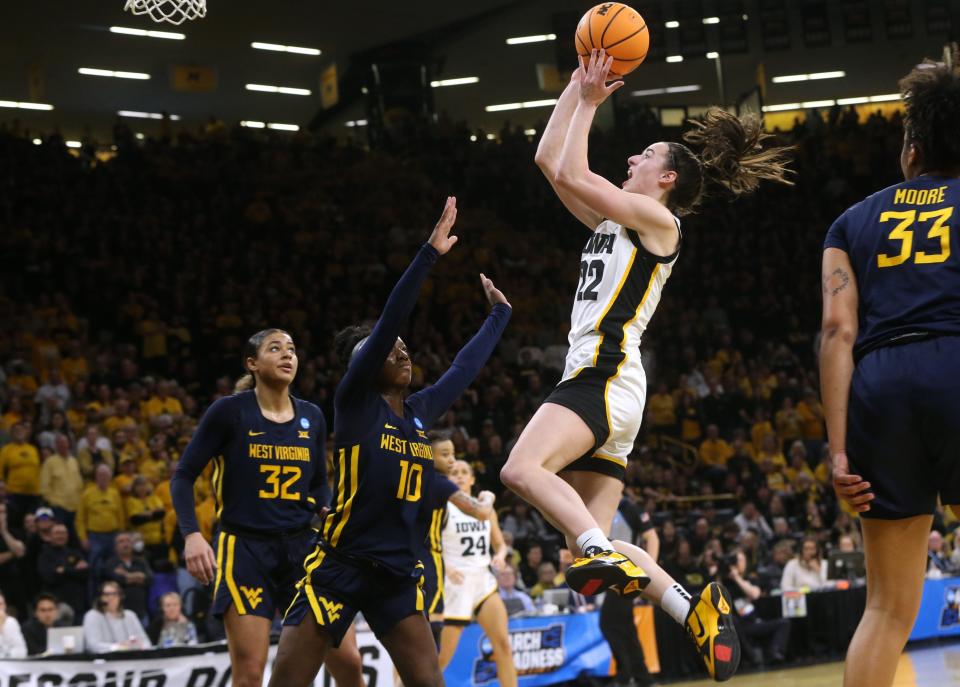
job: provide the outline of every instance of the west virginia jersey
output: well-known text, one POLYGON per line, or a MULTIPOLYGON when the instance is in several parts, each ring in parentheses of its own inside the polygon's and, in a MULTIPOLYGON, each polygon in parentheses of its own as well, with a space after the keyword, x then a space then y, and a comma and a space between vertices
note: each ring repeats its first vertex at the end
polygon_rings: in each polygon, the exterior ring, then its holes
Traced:
POLYGON ((285 624, 299 624, 309 611, 318 625, 326 627, 336 646, 354 615, 360 610, 378 637, 405 616, 426 610, 421 586, 422 566, 419 560, 435 486, 432 447, 426 432, 470 384, 491 353, 509 319, 512 310, 504 304, 495 305, 478 333, 458 354, 449 370, 434 384, 404 399, 401 414, 396 414, 377 386, 379 375, 415 303, 421 285, 438 255, 434 248, 425 244, 394 288, 371 335, 358 344, 335 394, 334 508, 324 521, 321 541, 304 563, 305 576, 298 585, 299 593, 286 613, 285 624))
POLYGON ((854 354, 858 359, 868 350, 901 336, 925 332, 960 335, 960 238, 957 231, 960 221, 960 180, 924 175, 880 191, 848 209, 829 229, 824 248, 839 248, 848 254, 856 277, 859 301, 859 330, 854 354))
MULTIPOLYGON (((851 382, 848 406, 846 448, 852 472, 869 481, 875 497, 863 518, 895 519, 934 513, 939 498, 946 506, 960 504, 960 341, 960 255, 957 251, 960 195, 960 180, 924 175, 880 191, 847 210, 829 230, 824 247, 841 249, 848 254, 856 281, 859 329, 854 351, 857 362, 851 382)), ((847 274, 830 275, 833 288, 846 285, 847 274)))
POLYGON ((449 498, 458 491, 458 487, 444 475, 435 472, 434 483, 426 512, 425 524, 428 534, 422 543, 419 557, 424 566, 424 581, 423 586, 426 604, 425 610, 428 615, 442 615, 444 611, 444 571, 442 533, 447 517, 447 503, 449 498))
POLYGON ((281 424, 264 418, 253 390, 216 400, 205 413, 171 480, 171 493, 183 537, 199 530, 194 513, 193 484, 211 459, 214 463, 213 478, 219 528, 213 544, 218 561, 211 613, 221 617, 232 605, 240 615, 252 614, 270 619, 289 604, 305 556, 314 546, 314 535, 309 526, 316 508, 329 503, 325 458, 326 422, 316 405, 291 397, 295 417, 281 424))
POLYGON ((308 526, 318 504, 326 505, 329 500, 329 489, 326 482, 325 444, 326 424, 321 411, 314 404, 291 397, 295 415, 289 422, 277 423, 266 419, 260 410, 255 394, 252 390, 219 399, 210 406, 180 460, 170 486, 183 536, 198 530, 192 509, 183 504, 178 505, 175 493, 188 483, 192 499, 192 485, 212 458, 214 462, 213 482, 218 518, 224 527, 264 533, 302 529, 308 526))
POLYGON ((637 233, 610 220, 604 220, 591 235, 581 253, 580 277, 574 299, 569 337, 569 347, 562 381, 546 401, 568 407, 579 415, 595 434, 595 448, 567 469, 590 469, 620 477, 640 426, 646 394, 646 379, 640 360, 641 337, 655 311, 679 253, 679 247, 671 256, 656 256, 644 248, 637 233))

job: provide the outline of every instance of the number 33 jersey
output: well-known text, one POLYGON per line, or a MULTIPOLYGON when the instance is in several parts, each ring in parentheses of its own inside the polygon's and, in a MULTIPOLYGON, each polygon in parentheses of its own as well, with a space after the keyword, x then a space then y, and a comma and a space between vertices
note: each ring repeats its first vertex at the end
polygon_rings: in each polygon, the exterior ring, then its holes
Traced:
POLYGON ((444 563, 447 567, 459 570, 470 569, 487 569, 491 562, 490 550, 491 542, 490 535, 491 525, 489 520, 480 520, 464 513, 453 503, 448 502, 446 519, 442 535, 442 543, 444 563))
POLYGON ((572 309, 568 351, 563 377, 564 381, 578 376, 584 369, 595 368, 610 377, 615 376, 627 358, 637 354, 642 335, 659 303, 663 289, 679 253, 679 247, 671 256, 655 256, 644 248, 637 233, 610 220, 605 220, 598 225, 582 250, 580 265, 580 277, 572 309))

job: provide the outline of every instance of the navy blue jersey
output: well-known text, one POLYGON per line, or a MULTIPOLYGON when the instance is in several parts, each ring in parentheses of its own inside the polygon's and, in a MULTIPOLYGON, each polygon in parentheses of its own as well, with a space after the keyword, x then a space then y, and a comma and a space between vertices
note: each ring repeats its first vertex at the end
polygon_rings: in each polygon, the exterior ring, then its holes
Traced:
POLYGON ((395 415, 376 387, 376 379, 415 303, 419 290, 438 254, 429 244, 424 245, 394 288, 372 333, 354 356, 335 393, 334 509, 324 521, 323 534, 329 546, 347 555, 374 561, 399 575, 408 575, 415 567, 426 532, 424 511, 433 500, 435 488, 432 448, 426 432, 470 384, 491 353, 509 319, 512 309, 502 304, 495 305, 480 330, 458 354, 449 370, 433 385, 409 396, 404 402, 402 416, 395 415))
POLYGON ((856 277, 859 294, 859 333, 853 352, 858 359, 867 351, 896 337, 915 333, 960 334, 960 239, 957 229, 960 224, 960 180, 924 175, 880 191, 848 209, 829 229, 824 248, 839 248, 848 254, 856 277))
POLYGON ((254 391, 246 391, 215 401, 205 413, 191 441, 186 448, 171 481, 171 495, 183 536, 198 531, 194 508, 193 484, 209 462, 214 461, 213 481, 218 517, 225 528, 269 532, 292 530, 308 526, 317 507, 329 504, 330 494, 326 479, 326 424, 320 409, 313 404, 293 397, 294 418, 283 424, 263 417, 254 391))
POLYGON ((423 525, 426 526, 426 535, 422 543, 420 559, 423 560, 432 553, 442 554, 442 544, 441 533, 446 521, 447 503, 450 497, 458 491, 459 487, 444 475, 435 472, 433 488, 430 499, 425 506, 425 516, 423 525))

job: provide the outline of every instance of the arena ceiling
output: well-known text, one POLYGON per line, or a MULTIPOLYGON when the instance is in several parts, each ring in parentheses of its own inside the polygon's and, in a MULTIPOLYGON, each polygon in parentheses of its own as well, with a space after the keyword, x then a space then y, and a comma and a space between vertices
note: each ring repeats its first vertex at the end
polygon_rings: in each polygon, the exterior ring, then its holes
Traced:
MULTIPOLYGON (((558 94, 544 79, 543 67, 556 68, 559 56, 573 53, 571 22, 594 3, 589 0, 356 1, 352 2, 210 0, 207 18, 171 27, 123 12, 123 0, 33 0, 7 4, 0 32, 0 101, 49 103, 54 111, 0 110, 0 122, 16 117, 38 131, 60 127, 68 137, 80 135, 85 125, 97 134, 107 132, 118 111, 176 114, 184 126, 196 127, 214 116, 227 121, 251 120, 306 125, 315 120, 342 131, 345 123, 366 117, 361 87, 370 52, 394 54, 429 53, 430 79, 478 76, 476 84, 433 89, 436 109, 494 131, 505 118, 529 125, 549 114, 544 108, 488 113, 491 104, 549 100, 558 94), (340 104, 325 116, 321 107, 321 73, 336 64, 341 83, 340 104), (111 33, 110 26, 183 32, 185 40, 167 40, 111 33), (320 49, 318 56, 252 49, 254 41, 320 49), (80 67, 149 74, 149 79, 127 79, 81 75, 80 67), (506 37, 559 33, 557 41, 507 46, 506 37), (247 90, 246 83, 307 90, 308 96, 247 90), (191 90, 183 90, 183 74, 192 74, 191 90)), ((757 66, 763 63, 769 104, 894 93, 897 77, 925 54, 936 55, 950 30, 931 24, 931 8, 956 13, 958 0, 831 2, 793 0, 636 0, 633 4, 649 21, 654 49, 660 49, 629 80, 620 98, 640 90, 638 97, 659 105, 701 106, 721 99, 716 60, 706 58, 706 51, 718 50, 728 29, 741 21, 745 50, 721 52, 724 95, 728 103, 757 83, 757 66), (843 70, 846 78, 829 81, 771 84, 774 75, 843 70), (828 40, 810 44, 807 12, 812 5, 822 6, 828 40), (908 35, 890 38, 889 6, 906 5, 911 30, 908 35), (787 47, 768 49, 770 7, 780 8, 787 47), (865 7, 868 40, 850 34, 847 6, 865 7), (701 27, 700 20, 720 15, 720 24, 701 27), (666 63, 666 54, 684 54, 683 63, 666 63), (679 30, 664 29, 666 20, 682 19, 679 30)), ((130 120, 136 130, 152 131, 158 124, 149 120, 130 120)))

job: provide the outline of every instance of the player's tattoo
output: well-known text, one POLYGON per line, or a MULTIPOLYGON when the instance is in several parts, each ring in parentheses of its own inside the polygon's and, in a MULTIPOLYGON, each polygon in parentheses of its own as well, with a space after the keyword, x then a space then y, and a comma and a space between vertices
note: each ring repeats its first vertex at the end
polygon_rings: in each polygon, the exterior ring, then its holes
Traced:
POLYGON ((829 275, 823 279, 823 292, 832 296, 836 296, 843 290, 847 288, 850 282, 850 277, 848 273, 841 268, 837 268, 829 275))

